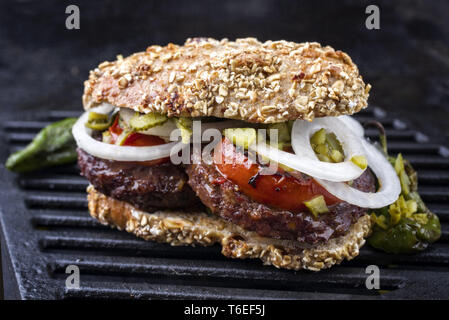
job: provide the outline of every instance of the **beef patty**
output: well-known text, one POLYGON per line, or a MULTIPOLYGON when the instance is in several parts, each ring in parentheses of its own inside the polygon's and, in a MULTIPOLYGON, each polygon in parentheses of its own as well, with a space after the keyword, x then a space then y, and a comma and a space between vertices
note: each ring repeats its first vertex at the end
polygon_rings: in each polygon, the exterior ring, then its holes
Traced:
POLYGON ((93 156, 78 148, 78 162, 81 172, 98 191, 115 199, 127 202, 139 209, 149 212, 161 209, 188 208, 202 206, 195 194, 186 182, 188 178, 183 168, 175 165, 169 162, 152 166, 146 166, 133 163, 101 159, 93 156))
MULTIPOLYGON (((186 170, 189 177, 188 183, 196 193, 203 203, 214 213, 229 221, 238 225, 247 230, 255 231, 261 236, 280 239, 290 239, 311 244, 326 242, 331 238, 338 237, 345 234, 353 223, 365 213, 365 209, 343 202, 329 206, 329 212, 321 214, 316 218, 308 211, 295 213, 283 210, 271 208, 263 204, 253 201, 249 197, 238 191, 238 186, 223 177, 213 164, 209 165, 202 163, 189 165, 186 170)), ((366 170, 364 174, 353 182, 353 187, 365 192, 375 192, 375 179, 370 171, 366 170)))

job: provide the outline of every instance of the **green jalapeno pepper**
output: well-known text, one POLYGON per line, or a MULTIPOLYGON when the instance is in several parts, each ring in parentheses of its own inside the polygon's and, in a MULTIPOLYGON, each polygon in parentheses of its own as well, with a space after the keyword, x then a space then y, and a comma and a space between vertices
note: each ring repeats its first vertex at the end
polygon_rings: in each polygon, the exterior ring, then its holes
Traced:
POLYGON ((376 123, 380 130, 380 140, 384 153, 394 168, 399 178, 401 185, 401 194, 398 200, 389 206, 375 210, 371 215, 374 225, 372 234, 368 239, 368 243, 375 248, 382 250, 389 253, 409 253, 422 251, 430 244, 438 240, 441 235, 441 226, 438 217, 428 209, 422 200, 418 192, 418 187, 417 174, 409 162, 399 154, 395 157, 388 156, 387 151, 387 145, 385 132, 380 123, 376 123))
POLYGON ((74 163, 77 159, 76 148, 76 144, 71 132, 73 124, 78 120, 75 118, 68 118, 47 126, 39 132, 32 142, 23 149, 9 156, 5 165, 7 169, 15 172, 22 173, 32 171, 51 166, 70 163, 74 163))

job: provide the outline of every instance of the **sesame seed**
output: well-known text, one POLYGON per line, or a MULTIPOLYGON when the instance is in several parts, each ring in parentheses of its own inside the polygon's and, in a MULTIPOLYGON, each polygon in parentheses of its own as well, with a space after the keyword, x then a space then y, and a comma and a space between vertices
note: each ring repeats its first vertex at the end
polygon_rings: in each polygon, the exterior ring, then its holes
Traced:
POLYGON ((215 99, 218 104, 220 104, 224 101, 224 97, 222 96, 216 96, 215 99))
POLYGON ((219 90, 219 94, 222 96, 227 96, 228 94, 228 90, 226 86, 222 84, 221 86, 220 84, 219 90))
POLYGON ((172 71, 170 74, 169 79, 169 83, 172 83, 175 79, 176 75, 175 71, 172 71))
POLYGON ((125 77, 121 77, 118 81, 119 88, 123 89, 127 87, 128 83, 128 81, 125 77))

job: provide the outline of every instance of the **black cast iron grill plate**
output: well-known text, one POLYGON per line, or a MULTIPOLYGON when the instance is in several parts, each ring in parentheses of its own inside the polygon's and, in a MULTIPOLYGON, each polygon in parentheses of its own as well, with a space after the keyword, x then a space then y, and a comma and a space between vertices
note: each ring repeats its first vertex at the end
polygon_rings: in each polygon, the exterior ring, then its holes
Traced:
MULTIPOLYGON (((266 299, 411 298, 448 298, 449 269, 449 152, 447 148, 429 142, 426 136, 410 128, 402 121, 388 117, 382 109, 372 107, 354 116, 361 122, 380 120, 387 130, 390 153, 402 152, 418 171, 420 193, 430 208, 440 216, 443 232, 441 240, 423 253, 410 255, 391 255, 376 251, 366 245, 356 259, 317 273, 305 271, 294 272, 262 266, 259 260, 239 260, 227 259, 220 254, 220 247, 177 247, 144 241, 133 236, 101 225, 88 215, 85 189, 88 181, 79 176, 77 165, 56 167, 31 174, 18 176, 2 170, 4 188, 1 193, 2 252, 5 278, 6 296, 29 299, 78 298, 123 298, 266 299), (372 264, 379 265, 381 290, 368 290, 365 286, 366 276, 365 267, 372 264), (78 290, 65 288, 67 265, 78 265, 81 275, 81 286, 78 290)), ((4 156, 21 148, 31 140, 37 131, 47 124, 67 116, 79 116, 78 112, 51 111, 40 117, 3 123, 4 156)), ((367 129, 367 137, 376 138, 376 129, 367 129)))

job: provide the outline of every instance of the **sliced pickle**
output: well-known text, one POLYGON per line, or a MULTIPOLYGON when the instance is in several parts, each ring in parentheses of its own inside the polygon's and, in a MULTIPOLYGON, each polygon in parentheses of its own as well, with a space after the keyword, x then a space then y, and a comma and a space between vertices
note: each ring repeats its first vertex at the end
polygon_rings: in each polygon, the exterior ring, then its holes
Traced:
POLYGON ((394 163, 394 167, 397 174, 400 175, 401 172, 405 170, 404 164, 403 162, 403 158, 401 153, 399 153, 394 163))
POLYGON ((331 158, 328 157, 328 156, 320 154, 317 154, 318 159, 321 161, 328 162, 332 162, 331 158))
POLYGON ((87 127, 93 130, 99 131, 103 131, 107 129, 110 125, 110 123, 88 123, 88 122, 84 125, 87 127))
POLYGON ((402 154, 398 154, 398 155, 395 161, 394 166, 396 172, 400 180, 402 191, 407 196, 410 192, 410 188, 411 182, 405 170, 402 154))
POLYGON ((322 155, 328 155, 329 151, 329 149, 327 145, 325 144, 320 144, 316 146, 315 151, 322 155))
POLYGON ((308 201, 304 201, 304 203, 314 216, 316 217, 320 214, 324 213, 329 212, 329 210, 327 206, 323 196, 321 195, 320 195, 308 201))
POLYGON ((406 201, 407 209, 408 211, 412 213, 412 214, 417 212, 418 210, 418 205, 416 201, 414 200, 408 200, 406 201))
POLYGON ((310 140, 312 148, 315 152, 320 161, 335 163, 344 161, 344 153, 342 147, 335 134, 331 133, 327 133, 325 129, 323 128, 314 133, 310 140))
POLYGON ((410 184, 410 180, 405 171, 402 171, 399 176, 401 185, 402 191, 405 195, 408 195, 410 192, 410 187, 409 189, 410 184))
POLYGON ((108 114, 104 114, 91 111, 88 116, 88 122, 107 122, 109 117, 108 118, 108 114))
POLYGON ((351 158, 351 162, 352 162, 360 168, 364 170, 365 169, 366 169, 368 165, 367 160, 365 156, 354 156, 351 158))
POLYGON ((339 151, 339 152, 343 153, 343 151, 342 147, 335 134, 333 133, 327 133, 326 136, 326 142, 329 146, 330 149, 339 151))
POLYGON ((334 163, 335 161, 335 163, 342 162, 344 160, 344 156, 343 155, 340 151, 336 150, 332 150, 330 156, 334 163))
POLYGON ((320 145, 325 143, 326 139, 326 132, 324 128, 322 128, 313 134, 312 138, 310 140, 313 145, 320 145))
POLYGON ((412 219, 423 225, 426 225, 428 222, 428 214, 426 213, 417 213, 412 216, 412 219))
POLYGON ((388 224, 387 226, 386 220, 384 215, 379 215, 378 217, 375 213, 371 213, 371 219, 374 223, 380 227, 385 230, 388 229, 388 224))
POLYGON ((181 118, 174 118, 175 123, 177 127, 181 132, 181 136, 182 140, 183 143, 188 144, 193 133, 192 128, 192 119, 183 117, 179 117, 181 118))
POLYGON ((121 146, 124 144, 129 135, 133 133, 133 131, 123 131, 117 138, 115 144, 121 146))
POLYGON ((144 131, 156 126, 161 125, 167 121, 168 120, 167 116, 157 113, 150 113, 142 115, 138 113, 137 113, 130 119, 129 123, 132 129, 136 131, 144 131))
POLYGON ((91 129, 99 131, 103 131, 107 129, 112 123, 114 116, 110 117, 109 116, 108 114, 104 114, 98 113, 91 111, 92 112, 89 112, 87 123, 86 121, 85 126, 91 129))
POLYGON ((234 145, 248 149, 248 146, 252 144, 256 141, 256 130, 253 128, 229 128, 224 130, 224 134, 228 139, 232 141, 234 145))
POLYGON ((278 134, 278 142, 290 142, 291 140, 289 128, 287 123, 276 123, 268 125, 268 134, 270 137, 270 130, 277 130, 278 134))

